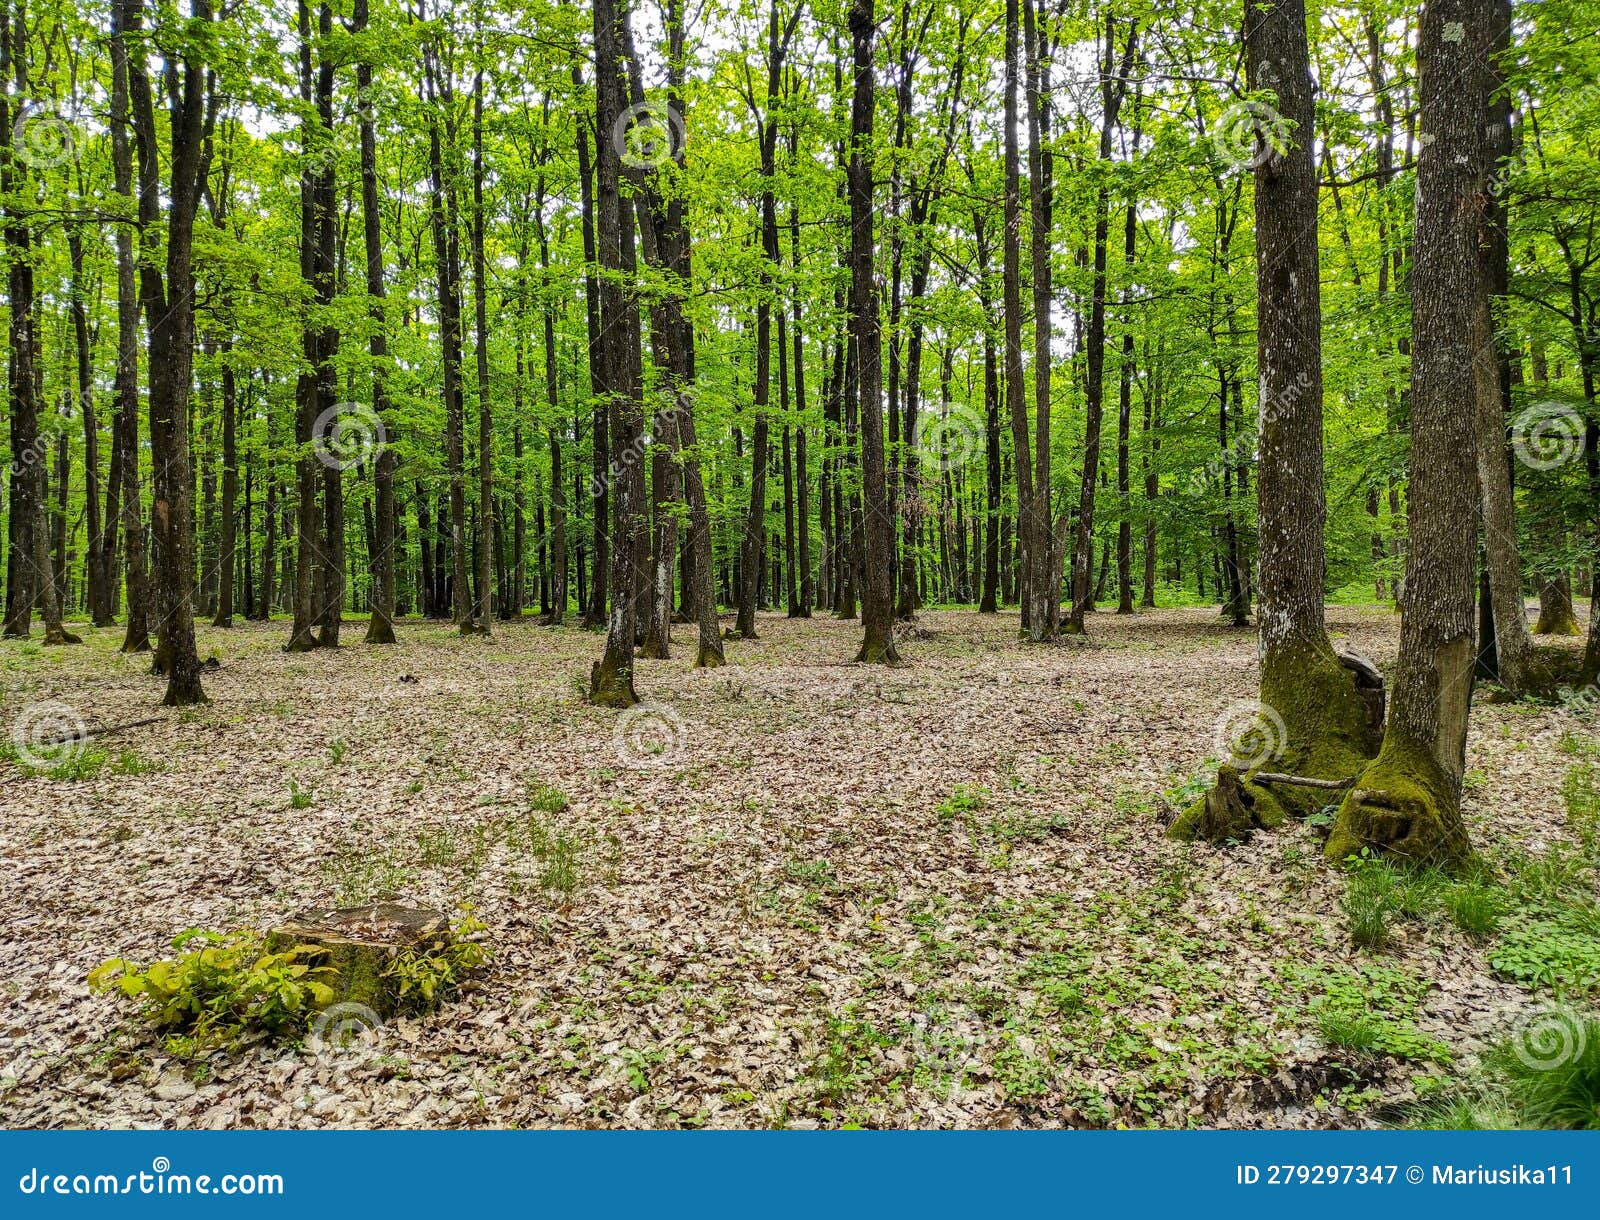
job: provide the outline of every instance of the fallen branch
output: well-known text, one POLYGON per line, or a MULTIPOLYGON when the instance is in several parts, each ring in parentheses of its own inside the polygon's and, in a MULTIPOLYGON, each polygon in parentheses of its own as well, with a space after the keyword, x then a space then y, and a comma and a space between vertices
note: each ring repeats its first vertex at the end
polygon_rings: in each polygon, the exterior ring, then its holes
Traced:
POLYGON ((1277 773, 1259 772, 1249 777, 1250 782, 1269 785, 1276 784, 1332 790, 1342 790, 1350 787, 1356 782, 1354 777, 1337 780, 1330 780, 1277 773))
POLYGON ((37 743, 37 748, 52 748, 96 737, 109 735, 129 729, 163 722, 163 717, 153 717, 117 724, 87 728, 82 731, 52 740, 37 743))

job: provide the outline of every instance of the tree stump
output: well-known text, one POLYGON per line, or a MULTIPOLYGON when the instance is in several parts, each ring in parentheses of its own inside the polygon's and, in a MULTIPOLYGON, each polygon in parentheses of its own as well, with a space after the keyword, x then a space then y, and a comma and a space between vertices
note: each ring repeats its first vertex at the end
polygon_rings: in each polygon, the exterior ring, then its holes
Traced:
POLYGON ((319 950, 309 961, 315 965, 331 968, 321 979, 334 991, 332 1003, 357 1004, 370 1008, 382 1019, 395 1014, 399 999, 395 982, 387 973, 390 964, 402 953, 436 954, 452 942, 448 917, 440 911, 385 902, 350 908, 308 910, 268 932, 268 948, 277 953, 300 944, 319 950))
POLYGON ((1215 785, 1202 800, 1189 837, 1200 837, 1214 845, 1244 841, 1263 824, 1255 809, 1255 800, 1249 789, 1242 783, 1239 772, 1232 766, 1225 764, 1219 767, 1215 785))

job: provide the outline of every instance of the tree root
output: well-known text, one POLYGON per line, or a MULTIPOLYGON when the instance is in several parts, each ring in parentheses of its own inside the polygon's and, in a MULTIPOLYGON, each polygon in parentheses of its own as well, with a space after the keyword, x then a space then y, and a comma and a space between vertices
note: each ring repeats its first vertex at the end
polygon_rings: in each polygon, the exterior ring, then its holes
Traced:
POLYGON ((1424 746, 1390 736, 1376 759, 1371 760, 1343 801, 1324 851, 1328 861, 1338 863, 1367 851, 1402 858, 1421 865, 1457 867, 1471 858, 1471 850, 1461 819, 1456 787, 1424 746))

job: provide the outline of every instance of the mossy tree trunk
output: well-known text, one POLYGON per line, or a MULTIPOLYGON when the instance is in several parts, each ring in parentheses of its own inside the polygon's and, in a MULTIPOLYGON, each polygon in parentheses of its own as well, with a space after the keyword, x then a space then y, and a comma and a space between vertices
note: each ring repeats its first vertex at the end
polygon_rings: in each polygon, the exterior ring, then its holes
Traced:
POLYGON ((1474 668, 1474 596, 1476 585, 1476 538, 1461 523, 1472 520, 1478 506, 1476 406, 1472 392, 1476 360, 1494 360, 1473 320, 1483 306, 1478 244, 1486 195, 1481 132, 1487 97, 1480 61, 1491 46, 1492 0, 1436 0, 1423 10, 1419 47, 1422 140, 1418 164, 1412 334, 1413 369, 1410 531, 1394 696, 1383 747, 1342 803, 1325 852, 1334 861, 1368 849, 1432 863, 1458 863, 1471 852, 1459 809, 1474 668))
MULTIPOLYGON (((1282 146, 1264 149, 1255 172, 1260 403, 1258 493, 1260 522, 1261 736, 1248 752, 1247 766, 1331 781, 1346 778, 1360 770, 1377 745, 1377 729, 1354 672, 1337 657, 1326 635, 1323 613, 1325 575, 1319 274, 1316 232, 1317 191, 1312 145, 1313 97, 1303 0, 1286 0, 1268 5, 1251 0, 1246 13, 1247 68, 1252 89, 1272 90, 1290 130, 1282 146)), ((1254 825, 1270 825, 1288 813, 1310 813, 1326 798, 1316 788, 1255 786, 1228 764, 1219 771, 1217 788, 1173 824, 1174 837, 1239 838, 1254 825)))
POLYGON ((1564 571, 1540 584, 1540 613, 1534 629, 1534 634, 1574 637, 1584 634, 1573 604, 1570 574, 1564 571))

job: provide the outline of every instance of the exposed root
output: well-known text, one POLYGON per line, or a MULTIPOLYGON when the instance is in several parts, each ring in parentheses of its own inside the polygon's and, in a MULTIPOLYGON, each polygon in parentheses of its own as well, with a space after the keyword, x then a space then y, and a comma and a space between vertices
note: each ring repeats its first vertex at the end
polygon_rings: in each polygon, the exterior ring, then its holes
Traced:
POLYGON ((1402 858, 1419 864, 1452 867, 1466 863, 1472 852, 1461 820, 1457 788, 1424 746, 1392 735, 1386 739, 1381 753, 1367 765, 1342 803, 1325 849, 1326 858, 1337 863, 1367 851, 1402 858))

